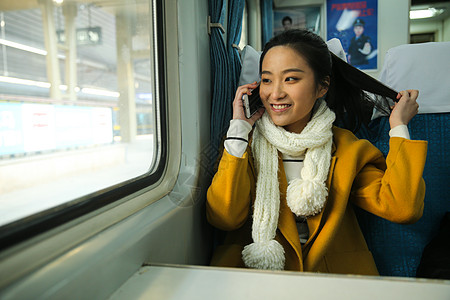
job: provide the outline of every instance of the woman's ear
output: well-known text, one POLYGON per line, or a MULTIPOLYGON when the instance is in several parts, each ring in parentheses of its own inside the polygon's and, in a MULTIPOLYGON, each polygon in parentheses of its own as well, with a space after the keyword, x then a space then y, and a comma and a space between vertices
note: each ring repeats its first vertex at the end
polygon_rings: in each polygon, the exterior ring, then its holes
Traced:
POLYGON ((324 96, 327 92, 329 88, 330 84, 330 77, 328 76, 327 75, 322 84, 320 84, 318 92, 318 98, 320 98, 324 96))

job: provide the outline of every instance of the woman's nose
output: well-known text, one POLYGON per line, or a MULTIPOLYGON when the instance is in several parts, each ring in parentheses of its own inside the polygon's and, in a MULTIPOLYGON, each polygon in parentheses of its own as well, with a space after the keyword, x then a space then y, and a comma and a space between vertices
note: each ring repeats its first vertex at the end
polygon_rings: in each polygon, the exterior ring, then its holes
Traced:
POLYGON ((282 99, 286 96, 286 93, 285 92, 282 84, 274 84, 272 87, 271 91, 271 95, 270 96, 273 100, 277 100, 282 99))

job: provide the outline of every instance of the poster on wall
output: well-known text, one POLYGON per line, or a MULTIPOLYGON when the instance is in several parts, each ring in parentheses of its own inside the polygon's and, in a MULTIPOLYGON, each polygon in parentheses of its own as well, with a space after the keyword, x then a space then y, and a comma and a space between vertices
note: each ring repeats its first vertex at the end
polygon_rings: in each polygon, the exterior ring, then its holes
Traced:
POLYGON ((352 65, 363 70, 377 70, 378 62, 378 0, 355 1, 341 0, 327 0, 327 40, 334 38, 338 38, 341 42, 346 53, 348 62, 352 65))
POLYGON ((289 29, 307 29, 319 35, 320 35, 320 7, 319 6, 315 7, 302 7, 282 8, 273 10, 273 36, 277 35, 282 32, 289 29))

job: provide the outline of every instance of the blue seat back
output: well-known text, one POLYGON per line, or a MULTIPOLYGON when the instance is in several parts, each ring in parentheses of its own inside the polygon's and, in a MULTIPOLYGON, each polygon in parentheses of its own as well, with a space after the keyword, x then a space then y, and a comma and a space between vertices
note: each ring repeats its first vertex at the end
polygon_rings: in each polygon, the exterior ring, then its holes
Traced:
MULTIPOLYGON (((409 225, 395 224, 357 208, 358 220, 369 248, 372 253, 381 276, 391 276, 414 277, 424 248, 438 232, 440 221, 444 218, 445 212, 450 211, 450 132, 449 122, 450 118, 450 113, 436 114, 423 114, 415 116, 409 124, 409 128, 412 140, 428 140, 428 154, 423 176, 426 183, 426 190, 424 212, 422 218, 414 224, 409 225)), ((378 132, 378 139, 372 141, 386 156, 389 149, 389 133, 390 128, 387 116, 374 120, 372 125, 378 132)))
MULTIPOLYGON (((450 77, 447 73, 450 69, 450 42, 443 43, 430 43, 410 45, 404 45, 390 49, 386 55, 381 77, 381 81, 398 91, 409 89, 420 89, 418 101, 420 105, 419 114, 412 119, 408 126, 412 140, 428 140, 428 150, 426 163, 423 175, 426 185, 425 203, 423 216, 416 224, 406 225, 394 224, 357 208, 358 220, 381 275, 390 276, 414 277, 422 255, 423 249, 437 233, 441 222, 446 212, 450 210, 450 129, 449 125, 450 97, 450 77)), ((389 124, 388 117, 384 116, 373 120, 370 126, 375 134, 359 133, 359 137, 368 139, 386 155, 389 149, 389 124)))

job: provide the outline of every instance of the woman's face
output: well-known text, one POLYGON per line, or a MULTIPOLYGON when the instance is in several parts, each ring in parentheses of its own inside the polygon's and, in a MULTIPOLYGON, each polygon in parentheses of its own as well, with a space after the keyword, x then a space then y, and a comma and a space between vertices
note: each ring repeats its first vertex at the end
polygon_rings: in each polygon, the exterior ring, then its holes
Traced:
POLYGON ((266 54, 262 63, 261 76, 260 95, 266 110, 269 115, 275 124, 283 127, 288 131, 297 133, 301 132, 311 118, 311 112, 316 100, 321 97, 327 92, 327 88, 321 87, 317 89, 313 71, 309 66, 304 58, 291 48, 286 46, 277 46, 270 49, 266 54))
POLYGON ((364 30, 364 27, 362 26, 355 26, 354 28, 354 32, 356 37, 360 37, 362 34, 364 30))

